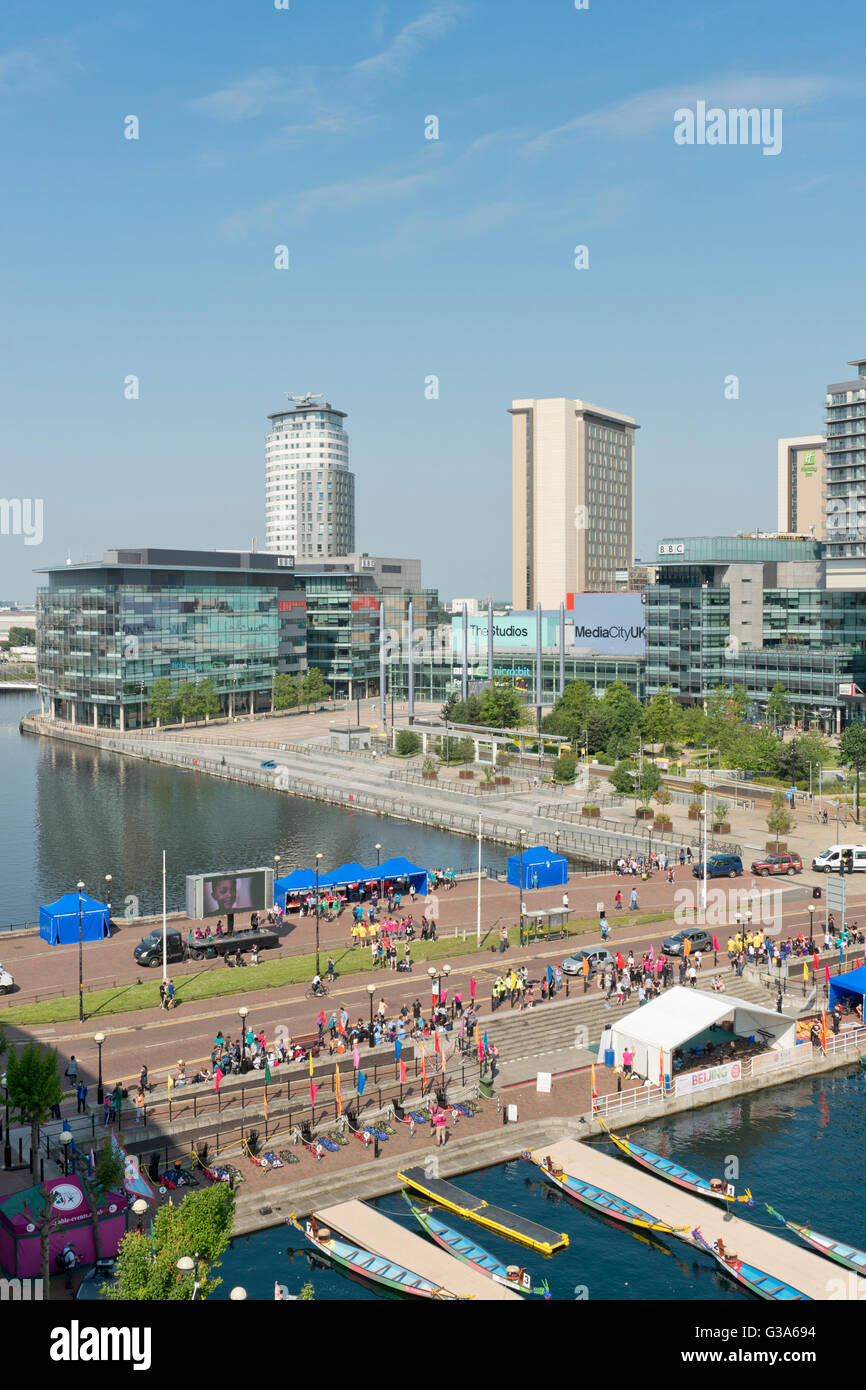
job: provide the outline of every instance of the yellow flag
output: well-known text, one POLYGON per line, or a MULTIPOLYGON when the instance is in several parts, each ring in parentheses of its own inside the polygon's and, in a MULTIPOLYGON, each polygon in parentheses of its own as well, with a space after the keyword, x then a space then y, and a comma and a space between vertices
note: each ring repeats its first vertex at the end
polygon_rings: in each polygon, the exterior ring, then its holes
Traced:
POLYGON ((170 1074, 167 1078, 167 1086, 169 1097, 170 1097, 173 1084, 173 1079, 170 1074))
POLYGON ((309 1055, 309 1072, 311 1079, 313 1076, 313 1063, 312 1050, 309 1055))

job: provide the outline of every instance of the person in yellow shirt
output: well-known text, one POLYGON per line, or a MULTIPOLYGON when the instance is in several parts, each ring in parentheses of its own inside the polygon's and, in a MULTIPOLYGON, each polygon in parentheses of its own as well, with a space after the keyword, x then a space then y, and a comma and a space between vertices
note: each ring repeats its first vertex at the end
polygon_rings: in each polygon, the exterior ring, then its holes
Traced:
POLYGON ((358 924, 358 933, 361 945, 365 947, 367 940, 367 928, 363 922, 358 924))

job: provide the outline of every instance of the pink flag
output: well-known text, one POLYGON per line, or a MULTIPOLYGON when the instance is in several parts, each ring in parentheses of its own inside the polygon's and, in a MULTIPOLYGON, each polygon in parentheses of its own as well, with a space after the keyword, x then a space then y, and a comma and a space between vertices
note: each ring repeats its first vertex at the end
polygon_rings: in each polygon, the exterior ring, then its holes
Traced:
POLYGON ((220 1067, 218 1065, 215 1070, 215 1092, 218 1092, 220 1083, 223 1078, 223 1073, 220 1067))
POLYGON ((717 935, 714 934, 713 945, 714 951, 717 952, 720 950, 717 935))
POLYGON ((830 978, 830 973, 829 964, 825 964, 825 979, 829 984, 830 978))
POLYGON ((311 1079, 310 1083, 311 1103, 314 1107, 318 1086, 317 1088, 311 1079))
POLYGON ((476 982, 474 978, 470 977, 470 996, 473 1000, 475 998, 476 990, 476 982))
POLYGON ((353 1047, 353 1064, 355 1071, 359 1070, 359 1054, 358 1047, 356 1042, 353 1047))
POLYGON ((406 1073, 406 1063, 401 1059, 399 1063, 399 1068, 400 1082, 405 1083, 407 1078, 406 1073))

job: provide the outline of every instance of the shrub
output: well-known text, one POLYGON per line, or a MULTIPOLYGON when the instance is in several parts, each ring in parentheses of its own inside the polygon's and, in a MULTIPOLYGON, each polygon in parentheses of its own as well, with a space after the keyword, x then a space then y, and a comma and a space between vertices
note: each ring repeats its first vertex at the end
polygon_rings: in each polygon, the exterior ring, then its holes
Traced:
POLYGON ((419 735, 410 730, 402 730, 396 735, 395 746, 396 752, 403 756, 409 756, 417 753, 421 746, 421 740, 419 735))

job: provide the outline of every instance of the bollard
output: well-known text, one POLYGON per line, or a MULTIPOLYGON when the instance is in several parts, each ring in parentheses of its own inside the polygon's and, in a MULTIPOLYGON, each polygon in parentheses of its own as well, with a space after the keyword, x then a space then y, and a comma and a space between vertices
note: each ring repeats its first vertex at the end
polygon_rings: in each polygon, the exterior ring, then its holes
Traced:
POLYGON ((378 1159, 380 1156, 380 1148, 378 1134, 377 1132, 374 1136, 374 1158, 378 1159))

